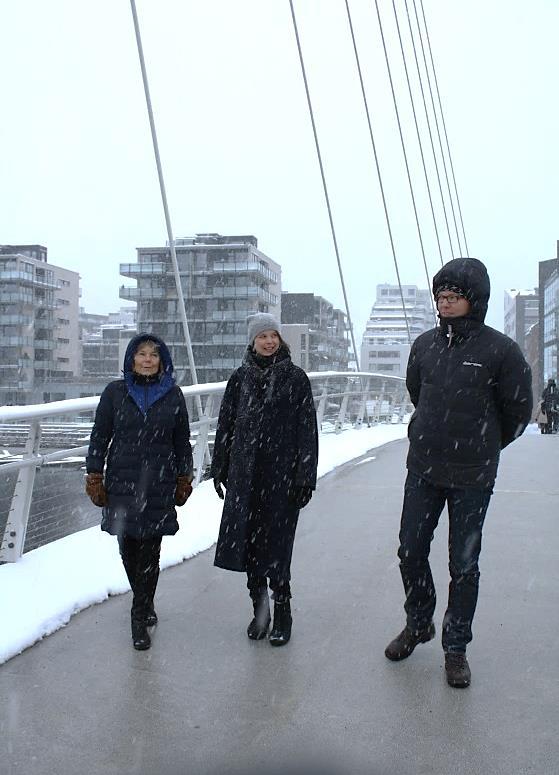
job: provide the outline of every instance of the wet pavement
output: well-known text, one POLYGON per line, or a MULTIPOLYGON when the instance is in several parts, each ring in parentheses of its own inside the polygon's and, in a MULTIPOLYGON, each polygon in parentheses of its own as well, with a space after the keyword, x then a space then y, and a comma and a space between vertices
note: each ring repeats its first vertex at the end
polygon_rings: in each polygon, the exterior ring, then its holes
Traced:
POLYGON ((0 667, 1 775, 123 775, 180 775, 240 773, 343 775, 362 772, 371 775, 548 775, 559 772, 559 684, 556 667, 559 637, 557 557, 559 553, 559 436, 527 435, 505 451, 484 532, 480 595, 469 656, 473 677, 469 690, 450 689, 444 679, 440 632, 448 581, 446 546, 447 520, 444 514, 432 547, 432 566, 439 599, 436 614, 437 638, 400 663, 391 663, 382 655, 386 643, 403 627, 402 593, 396 554, 407 442, 394 442, 344 466, 322 479, 311 503, 301 514, 293 561, 293 640, 284 648, 272 649, 266 641, 249 642, 244 631, 252 613, 243 575, 214 568, 212 550, 161 574, 156 603, 160 620, 149 652, 133 651, 128 626, 130 595, 118 596, 74 616, 69 625, 0 667))

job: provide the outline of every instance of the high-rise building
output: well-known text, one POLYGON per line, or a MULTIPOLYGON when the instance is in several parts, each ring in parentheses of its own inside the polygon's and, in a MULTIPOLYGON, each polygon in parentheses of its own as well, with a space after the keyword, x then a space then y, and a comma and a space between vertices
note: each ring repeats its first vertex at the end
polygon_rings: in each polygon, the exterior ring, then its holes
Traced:
POLYGON ((385 373, 395 376, 405 376, 410 349, 410 337, 413 342, 418 335, 434 326, 435 322, 430 291, 420 289, 414 285, 403 285, 401 293, 398 285, 380 284, 376 286, 376 298, 363 335, 361 351, 361 371, 367 371, 385 373), (404 305, 402 301, 402 293, 404 298, 404 305))
POLYGON ((539 300, 538 289, 524 290, 511 289, 504 292, 504 333, 518 343, 523 353, 526 355, 526 335, 533 325, 538 322, 539 316, 539 300))
MULTIPOLYGON (((174 241, 198 379, 201 383, 225 380, 242 361, 247 344, 247 316, 257 312, 269 312, 280 317, 281 267, 258 249, 256 236, 248 235, 224 236, 211 232, 174 241)), ((137 287, 120 287, 120 298, 138 302, 137 328, 139 332, 151 332, 163 338, 170 348, 179 381, 183 384, 191 383, 186 345, 181 320, 169 247, 137 247, 138 263, 120 264, 121 275, 137 279, 137 287)))
POLYGON ((0 245, 0 355, 2 366, 0 377, 0 403, 28 404, 41 388, 52 380, 68 380, 79 372, 79 274, 47 262, 47 248, 41 245, 0 245))
POLYGON ((558 379, 559 323, 559 239, 557 245, 557 257, 549 260, 539 262, 539 321, 540 367, 541 383, 544 386, 549 378, 558 379))
POLYGON ((349 358, 348 354, 349 344, 346 335, 347 330, 346 315, 323 297, 308 293, 285 293, 281 293, 281 317, 283 337, 290 346, 294 354, 294 362, 311 372, 322 371, 347 371, 349 358), (302 323, 306 325, 306 329, 301 328, 302 323))
POLYGON ((119 313, 109 313, 106 317, 107 321, 98 326, 94 331, 84 332, 82 343, 82 375, 84 380, 99 379, 113 379, 121 377, 126 349, 130 340, 136 333, 136 308, 122 308, 119 313))

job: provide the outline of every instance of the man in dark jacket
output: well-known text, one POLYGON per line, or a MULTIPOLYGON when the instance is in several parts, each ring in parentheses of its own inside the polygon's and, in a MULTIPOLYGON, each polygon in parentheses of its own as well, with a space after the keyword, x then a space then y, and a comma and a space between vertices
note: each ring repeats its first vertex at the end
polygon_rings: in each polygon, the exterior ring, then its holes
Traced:
POLYGON ((545 389, 542 393, 542 409, 546 414, 547 420, 546 433, 551 434, 557 430, 557 421, 559 413, 559 396, 555 380, 550 378, 545 389))
POLYGON ((431 640, 435 633, 433 621, 436 597, 428 559, 431 540, 446 502, 449 514, 449 567, 451 579, 442 635, 447 682, 453 687, 467 687, 471 677, 465 649, 472 638, 471 627, 478 595, 479 572, 478 563, 483 525, 496 475, 501 450, 521 435, 530 420, 532 408, 531 373, 518 345, 508 337, 484 324, 490 292, 490 282, 485 266, 474 258, 457 258, 447 263, 434 277, 433 290, 441 325, 419 336, 412 345, 407 370, 407 387, 415 409, 408 428, 410 442, 398 554, 405 593, 406 628, 386 647, 385 654, 390 660, 400 660, 409 656, 417 645, 431 640))

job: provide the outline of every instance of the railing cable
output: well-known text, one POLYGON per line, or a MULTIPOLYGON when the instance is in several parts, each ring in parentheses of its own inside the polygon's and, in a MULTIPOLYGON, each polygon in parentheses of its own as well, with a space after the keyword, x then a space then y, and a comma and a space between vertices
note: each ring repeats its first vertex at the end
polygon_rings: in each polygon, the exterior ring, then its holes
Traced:
POLYGON ((348 0, 345 0, 348 19, 362 94, 372 148, 383 206, 389 239, 403 308, 408 339, 411 346, 411 333, 402 286, 391 225, 380 166, 368 103, 364 84, 359 56, 355 38, 351 14, 348 2, 348 0))
MULTIPOLYGON (((423 20, 430 58, 434 79, 443 128, 444 133, 455 192, 460 221, 467 255, 469 255, 469 252, 458 191, 448 137, 442 104, 433 56, 425 13, 423 5, 423 0, 420 0, 423 20)), ((417 19, 417 11, 414 0, 414 8, 416 12, 417 19)))
POLYGON ((320 148, 306 73, 295 13, 293 0, 289 0, 294 30, 304 84, 318 160, 328 214, 338 269, 344 300, 352 344, 353 348, 357 371, 360 369, 358 352, 356 347, 353 327, 345 285, 339 249, 332 214, 326 181, 320 148))

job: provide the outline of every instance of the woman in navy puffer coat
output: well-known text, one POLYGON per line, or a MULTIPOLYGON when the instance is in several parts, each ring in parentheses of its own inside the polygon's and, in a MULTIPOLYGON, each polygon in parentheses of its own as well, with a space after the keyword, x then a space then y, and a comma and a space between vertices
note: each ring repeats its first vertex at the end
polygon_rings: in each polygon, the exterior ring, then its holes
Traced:
POLYGON ((129 342, 124 361, 124 378, 110 383, 101 394, 92 431, 87 459, 86 492, 95 504, 103 507, 101 528, 118 538, 120 554, 133 592, 133 601, 131 614, 134 648, 149 649, 150 639, 146 628, 157 623, 153 602, 159 573, 159 559, 162 536, 176 534, 178 527, 175 505, 183 505, 192 491, 192 452, 189 440, 189 421, 184 397, 173 376, 173 366, 169 350, 162 340, 151 334, 139 334, 129 342))

